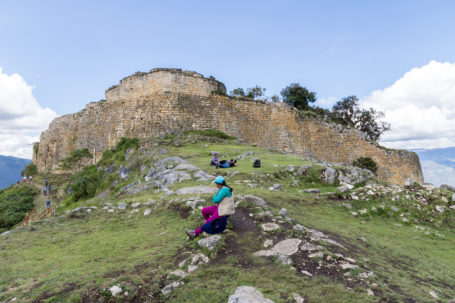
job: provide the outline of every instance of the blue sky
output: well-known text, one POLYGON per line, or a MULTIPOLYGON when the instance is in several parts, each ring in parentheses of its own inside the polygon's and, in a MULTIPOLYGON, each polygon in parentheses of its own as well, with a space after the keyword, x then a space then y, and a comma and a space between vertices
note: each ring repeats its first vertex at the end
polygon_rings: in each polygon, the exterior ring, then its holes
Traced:
POLYGON ((247 87, 258 84, 267 88, 269 94, 276 93, 291 82, 299 82, 317 93, 320 98, 339 98, 351 94, 363 96, 392 84, 411 68, 427 64, 430 60, 455 62, 455 40, 454 1, 44 1, 4 1, 0 1, 0 66, 6 74, 18 73, 34 88, 33 94, 40 104, 62 114, 79 111, 86 103, 104 98, 104 90, 124 77, 137 71, 146 71, 155 67, 178 67, 214 76, 225 83, 229 90, 236 87, 247 87))
MULTIPOLYGON (((373 107, 386 113, 385 119, 392 124, 392 130, 383 136, 380 143, 388 147, 410 149, 455 147, 455 1, 383 1, 144 1, 36 1, 0 0, 0 142, 0 154, 31 158, 33 144, 56 116, 80 111, 87 103, 104 98, 104 90, 137 71, 147 71, 156 67, 175 67, 199 72, 207 76, 212 75, 226 84, 228 91, 238 87, 248 88, 257 84, 267 89, 267 95, 278 94, 281 89, 293 82, 298 82, 317 93, 319 98, 316 104, 328 107, 341 98, 353 94, 358 95, 362 107, 373 107)), ((425 163, 429 176, 442 173, 455 181, 455 168, 441 163, 425 163)))

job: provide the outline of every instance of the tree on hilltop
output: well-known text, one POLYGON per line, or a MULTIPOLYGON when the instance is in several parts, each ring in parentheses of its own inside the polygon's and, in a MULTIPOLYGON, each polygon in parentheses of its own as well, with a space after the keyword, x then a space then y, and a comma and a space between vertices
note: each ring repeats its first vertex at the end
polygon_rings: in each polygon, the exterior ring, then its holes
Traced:
POLYGON ((231 96, 236 97, 243 97, 252 99, 256 99, 265 95, 266 88, 263 88, 258 85, 254 86, 256 87, 249 88, 245 91, 243 88, 239 88, 233 89, 230 93, 231 96))
POLYGON ((378 120, 384 118, 384 113, 376 110, 372 108, 368 109, 359 109, 359 99, 353 95, 344 98, 338 102, 333 106, 331 116, 334 121, 344 125, 353 127, 360 130, 361 132, 365 133, 370 140, 377 141, 383 133, 391 129, 390 123, 378 120))
POLYGON ((302 86, 298 83, 293 83, 283 89, 280 94, 283 98, 283 102, 284 102, 300 110, 307 110, 309 107, 309 103, 314 103, 316 100, 316 92, 311 92, 306 88, 302 86))

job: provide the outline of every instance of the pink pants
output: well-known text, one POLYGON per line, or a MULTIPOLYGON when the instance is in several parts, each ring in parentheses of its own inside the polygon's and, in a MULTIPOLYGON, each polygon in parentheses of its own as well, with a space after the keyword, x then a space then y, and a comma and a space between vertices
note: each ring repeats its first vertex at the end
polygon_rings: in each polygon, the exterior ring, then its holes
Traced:
MULTIPOLYGON (((206 207, 204 207, 201 211, 202 215, 204 218, 206 223, 210 222, 219 218, 221 218, 218 213, 218 204, 215 204, 217 205, 206 207)), ((202 229, 201 227, 197 229, 194 232, 196 236, 202 233, 202 229)))

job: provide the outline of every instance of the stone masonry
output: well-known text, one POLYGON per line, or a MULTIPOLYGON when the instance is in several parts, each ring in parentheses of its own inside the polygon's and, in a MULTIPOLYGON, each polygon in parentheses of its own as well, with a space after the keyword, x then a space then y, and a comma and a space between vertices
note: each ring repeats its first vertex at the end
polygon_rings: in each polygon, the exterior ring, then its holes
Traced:
POLYGON ((297 110, 284 104, 272 104, 260 101, 237 100, 211 92, 226 93, 225 85, 213 78, 206 78, 197 73, 171 69, 155 69, 147 73, 137 73, 121 80, 120 84, 111 88, 106 91, 106 101, 89 103, 82 111, 56 118, 41 136, 38 150, 33 155, 33 161, 40 171, 56 169, 60 160, 66 157, 75 149, 88 148, 98 162, 105 150, 114 147, 122 137, 146 138, 191 130, 216 129, 243 140, 250 145, 279 150, 298 155, 310 156, 323 161, 349 164, 360 156, 370 157, 378 163, 378 178, 396 184, 403 184, 408 177, 423 183, 422 172, 418 156, 412 152, 386 149, 368 141, 357 130, 345 128, 339 125, 325 122, 318 118, 301 115, 297 110))

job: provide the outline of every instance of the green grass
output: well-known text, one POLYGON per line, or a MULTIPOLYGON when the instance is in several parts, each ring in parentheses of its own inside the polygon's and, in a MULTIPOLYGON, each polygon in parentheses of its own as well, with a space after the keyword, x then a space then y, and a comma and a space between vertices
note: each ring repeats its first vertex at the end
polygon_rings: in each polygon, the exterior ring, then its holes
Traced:
MULTIPOLYGON (((106 288, 118 284, 130 294, 116 301, 134 301, 141 292, 163 302, 225 302, 238 286, 252 286, 277 303, 293 302, 292 293, 298 293, 309 302, 376 302, 380 300, 399 302, 413 299, 419 302, 435 302, 427 292, 434 291, 445 301, 455 297, 455 233, 446 224, 440 227, 428 222, 418 224, 432 230, 431 236, 415 230, 414 225, 401 223, 399 216, 353 216, 340 202, 351 202, 354 211, 380 203, 388 205, 388 200, 362 201, 334 200, 329 192, 336 192, 336 187, 322 184, 317 177, 320 168, 315 164, 306 178, 283 171, 288 165, 308 165, 312 163, 293 156, 230 142, 180 142, 179 148, 173 145, 174 140, 182 140, 175 135, 161 141, 168 153, 149 157, 152 148, 137 156, 139 163, 149 165, 158 160, 175 155, 183 158, 213 175, 223 174, 237 195, 255 195, 265 198, 275 215, 283 206, 298 223, 325 232, 349 248, 345 253, 376 274, 370 281, 378 284, 373 290, 379 297, 368 297, 364 288, 349 290, 342 284, 323 276, 308 278, 296 272, 290 267, 252 256, 253 252, 260 249, 266 236, 251 231, 240 236, 230 230, 223 238, 224 245, 218 248, 218 255, 209 253, 218 259, 228 247, 225 241, 226 237, 233 237, 243 252, 242 256, 232 255, 202 266, 195 272, 184 279, 185 284, 177 288, 167 297, 159 297, 159 290, 170 281, 165 275, 176 268, 184 251, 209 252, 199 248, 195 242, 186 241, 184 228, 195 228, 202 223, 198 210, 190 211, 188 218, 183 219, 177 211, 169 208, 169 201, 183 196, 170 196, 161 200, 162 193, 154 189, 133 195, 115 197, 119 188, 141 178, 144 173, 133 170, 130 179, 119 183, 105 200, 97 197, 100 191, 109 186, 118 176, 117 172, 106 177, 97 188, 95 197, 80 199, 66 208, 61 206, 59 213, 78 206, 96 206, 100 209, 81 218, 62 217, 36 224, 34 232, 27 228, 18 230, 0 240, 0 301, 17 297, 20 302, 30 302, 42 298, 46 302, 83 302, 95 297, 102 302, 114 302, 106 288), (157 206, 148 217, 141 216, 145 207, 140 208, 140 213, 128 217, 130 210, 111 214, 101 209, 105 202, 120 203, 146 202, 154 198, 157 206), (212 151, 221 152, 221 159, 230 159, 249 151, 255 153, 238 162, 238 167, 218 170, 209 166, 212 151), (319 188, 322 195, 302 193, 304 188, 319 188), (267 190, 274 183, 283 184, 283 191, 267 190), (260 158, 263 167, 258 169, 252 167, 254 158, 260 158), (434 236, 436 229, 445 237, 434 236), (229 171, 239 173, 233 176, 226 176, 229 171), (251 188, 245 180, 258 186, 251 188), (367 242, 358 241, 362 236, 367 242), (292 185, 296 179, 299 185, 292 185)), ((124 153, 127 148, 121 148, 104 157, 103 167, 112 163, 125 165, 124 153)), ((193 180, 173 184, 169 189, 200 185, 211 185, 211 181, 199 182, 193 180)), ((60 194, 69 176, 49 175, 50 182, 60 185, 60 194)), ((282 228, 279 232, 286 236, 301 237, 298 232, 282 228)), ((45 205, 41 194, 33 201, 37 205, 45 205)), ((43 175, 37 175, 33 180, 39 184, 44 180, 43 175)), ((404 202, 399 208, 413 208, 412 203, 404 202)), ((209 204, 210 195, 200 195, 209 204)), ((353 270, 351 274, 358 274, 362 270, 353 270)))

